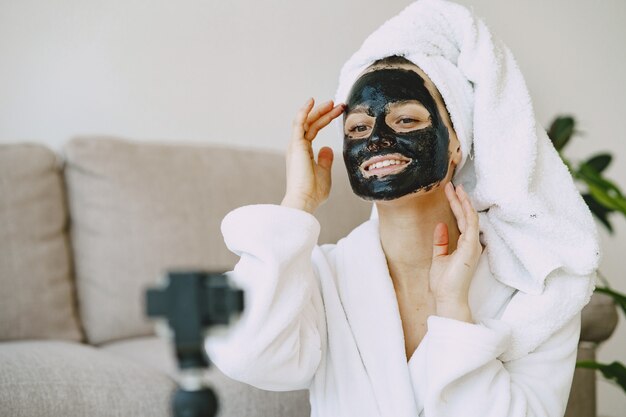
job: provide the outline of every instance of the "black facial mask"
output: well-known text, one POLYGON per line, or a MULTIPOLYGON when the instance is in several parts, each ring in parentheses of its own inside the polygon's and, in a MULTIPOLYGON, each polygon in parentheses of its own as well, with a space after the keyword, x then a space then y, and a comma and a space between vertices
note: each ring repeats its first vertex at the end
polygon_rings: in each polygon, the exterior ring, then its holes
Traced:
POLYGON ((423 78, 414 71, 396 68, 375 70, 360 77, 351 89, 346 102, 347 107, 344 113, 344 124, 348 113, 357 106, 365 107, 368 115, 376 118, 369 137, 357 139, 344 134, 343 156, 352 188, 356 195, 367 200, 391 200, 421 190, 429 190, 441 181, 447 175, 449 152, 449 132, 441 118, 435 102, 426 87, 423 78), (430 112, 431 126, 401 133, 394 131, 385 121, 389 103, 417 100, 430 112), (401 171, 380 177, 376 176, 365 177, 360 167, 363 162, 375 156, 384 155, 398 153, 411 160, 401 171))

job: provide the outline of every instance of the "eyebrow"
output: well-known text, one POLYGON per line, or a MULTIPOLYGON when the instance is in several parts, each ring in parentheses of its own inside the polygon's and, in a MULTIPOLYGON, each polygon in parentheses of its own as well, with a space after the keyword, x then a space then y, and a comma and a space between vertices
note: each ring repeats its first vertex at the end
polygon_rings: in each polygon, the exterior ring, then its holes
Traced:
POLYGON ((347 114, 346 112, 346 117, 352 114, 354 114, 358 113, 358 114, 362 113, 370 115, 369 114, 369 108, 366 107, 362 105, 359 105, 349 110, 347 114))
MULTIPOLYGON (((412 99, 410 100, 405 100, 388 103, 386 106, 388 110, 390 110, 396 107, 402 106, 408 104, 415 104, 427 111, 428 111, 425 105, 421 102, 417 100, 412 99)), ((352 114, 366 114, 372 116, 369 107, 359 105, 351 109, 346 113, 346 117, 352 114)))
POLYGON ((425 109, 426 109, 426 107, 421 101, 413 99, 409 100, 405 100, 388 103, 387 106, 389 108, 397 107, 409 104, 414 104, 425 109))

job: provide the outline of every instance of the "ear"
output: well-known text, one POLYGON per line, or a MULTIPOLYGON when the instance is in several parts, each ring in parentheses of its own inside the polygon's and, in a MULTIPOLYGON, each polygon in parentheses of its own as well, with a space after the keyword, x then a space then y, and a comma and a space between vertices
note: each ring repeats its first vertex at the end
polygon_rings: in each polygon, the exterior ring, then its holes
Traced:
POLYGON ((454 133, 450 135, 450 154, 451 152, 450 158, 452 162, 453 162, 455 166, 458 166, 461 161, 462 157, 462 152, 461 148, 460 143, 455 133, 454 133))
POLYGON ((453 159, 456 166, 458 166, 461 161, 462 157, 462 151, 459 143, 459 146, 458 144, 454 153, 454 157, 453 159))

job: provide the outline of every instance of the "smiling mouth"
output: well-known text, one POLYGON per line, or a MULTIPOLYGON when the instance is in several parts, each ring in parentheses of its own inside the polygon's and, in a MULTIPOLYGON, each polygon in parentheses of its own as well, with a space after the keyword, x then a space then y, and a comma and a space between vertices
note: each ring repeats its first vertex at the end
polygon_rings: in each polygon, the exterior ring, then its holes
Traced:
POLYGON ((372 157, 361 164, 360 171, 365 178, 376 176, 380 178, 387 175, 395 174, 405 169, 410 164, 412 160, 398 153, 372 157))

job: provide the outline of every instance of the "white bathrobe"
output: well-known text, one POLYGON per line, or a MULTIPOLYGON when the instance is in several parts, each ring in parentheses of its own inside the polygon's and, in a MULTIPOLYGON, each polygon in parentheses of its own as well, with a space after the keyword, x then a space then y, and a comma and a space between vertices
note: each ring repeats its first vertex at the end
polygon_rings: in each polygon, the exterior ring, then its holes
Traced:
POLYGON ((377 219, 367 221, 335 244, 317 245, 320 226, 315 217, 303 211, 276 205, 253 205, 239 208, 229 213, 222 222, 222 232, 228 248, 241 257, 229 277, 245 291, 245 312, 225 336, 208 336, 205 346, 211 360, 227 376, 262 389, 278 391, 309 389, 313 417, 563 417, 574 372, 581 322, 580 312, 530 353, 514 360, 504 361, 498 358, 510 348, 511 325, 499 319, 517 290, 501 283, 493 277, 484 251, 470 286, 469 303, 475 324, 433 315, 427 319, 427 333, 407 363, 403 330, 396 297, 380 241, 377 219))

